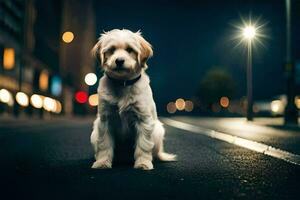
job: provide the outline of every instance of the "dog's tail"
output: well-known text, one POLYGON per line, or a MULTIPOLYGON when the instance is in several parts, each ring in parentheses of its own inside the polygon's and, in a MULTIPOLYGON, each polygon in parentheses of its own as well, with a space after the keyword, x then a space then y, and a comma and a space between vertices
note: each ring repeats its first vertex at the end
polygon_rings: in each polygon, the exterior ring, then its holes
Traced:
POLYGON ((175 161, 177 160, 177 156, 174 154, 170 154, 165 152, 164 150, 163 143, 165 131, 161 122, 157 120, 157 121, 154 128, 153 137, 155 145, 154 150, 154 155, 161 161, 175 161))
POLYGON ((158 152, 157 157, 160 161, 176 161, 177 159, 177 155, 173 154, 171 154, 164 152, 158 152))

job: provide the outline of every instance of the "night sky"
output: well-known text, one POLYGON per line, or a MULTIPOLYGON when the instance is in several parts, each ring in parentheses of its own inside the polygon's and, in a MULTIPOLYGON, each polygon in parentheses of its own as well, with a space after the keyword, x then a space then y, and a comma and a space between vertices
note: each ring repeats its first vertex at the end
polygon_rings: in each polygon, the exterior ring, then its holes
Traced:
MULTIPOLYGON (((96 1, 95 8, 97 23, 97 36, 104 30, 106 31, 116 28, 125 28, 133 31, 142 30, 144 37, 154 46, 154 57, 149 60, 149 67, 147 72, 150 76, 155 99, 161 110, 169 102, 179 97, 190 98, 194 96, 204 73, 212 67, 217 66, 225 68, 232 74, 238 85, 237 98, 246 95, 246 55, 243 47, 233 48, 237 44, 230 39, 235 32, 235 28, 231 24, 240 22, 240 16, 248 17, 251 12, 253 20, 260 16, 262 22, 268 22, 264 32, 271 38, 264 40, 265 47, 259 46, 254 51, 253 69, 254 73, 254 96, 256 100, 268 99, 285 91, 285 83, 283 66, 285 61, 285 5, 283 0, 273 1, 260 0, 254 1, 220 1, 194 2, 189 0, 181 1, 170 0, 158 1, 111 1, 96 1)), ((299 45, 294 45, 294 57, 299 57, 299 45)), ((300 32, 294 24, 293 35, 300 32)), ((294 43, 299 43, 299 38, 294 36, 294 43)), ((297 5, 300 8, 298 0, 297 5)), ((292 12, 296 13, 294 8, 292 12)))

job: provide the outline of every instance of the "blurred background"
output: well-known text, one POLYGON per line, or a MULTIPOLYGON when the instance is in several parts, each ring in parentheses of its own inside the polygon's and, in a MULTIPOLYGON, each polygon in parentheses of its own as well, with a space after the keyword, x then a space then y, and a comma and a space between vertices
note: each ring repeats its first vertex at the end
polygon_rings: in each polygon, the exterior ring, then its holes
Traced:
POLYGON ((167 116, 174 115, 185 115, 235 117, 245 116, 247 112, 247 48, 233 39, 237 32, 236 25, 242 24, 243 19, 252 19, 262 24, 261 32, 263 36, 257 45, 253 43, 252 55, 253 95, 253 116, 283 116, 289 99, 293 99, 292 104, 293 113, 298 113, 300 106, 300 1, 293 0, 288 14, 286 10, 286 0, 206 1, 196 2, 189 0, 162 0, 158 1, 134 0, 121 1, 101 0, 0 0, 0 115, 7 116, 45 119, 55 117, 95 115, 98 102, 96 92, 99 80, 103 73, 97 63, 90 55, 90 51, 101 33, 116 28, 125 28, 134 31, 141 30, 145 38, 154 46, 154 57, 150 59, 148 72, 159 114, 167 116), (287 30, 291 32, 290 59, 286 57, 287 30), (287 15, 291 18, 290 29, 287 29, 287 15))

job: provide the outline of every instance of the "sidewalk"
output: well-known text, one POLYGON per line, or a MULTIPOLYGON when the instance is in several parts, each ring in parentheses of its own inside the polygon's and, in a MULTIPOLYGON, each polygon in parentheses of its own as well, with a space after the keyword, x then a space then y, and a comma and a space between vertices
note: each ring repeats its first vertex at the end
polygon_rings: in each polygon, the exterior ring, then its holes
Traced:
POLYGON ((245 118, 225 118, 193 117, 189 117, 179 116, 177 117, 172 117, 172 119, 198 126, 222 132, 232 135, 266 144, 292 153, 300 155, 300 126, 291 125, 287 126, 283 125, 283 118, 257 118, 252 122, 247 122, 245 118))
POLYGON ((84 124, 88 122, 92 124, 92 123, 96 117, 97 116, 91 116, 93 115, 79 117, 75 116, 68 116, 60 115, 62 116, 49 115, 45 115, 44 118, 40 118, 36 116, 32 116, 32 117, 25 115, 20 115, 19 117, 15 117, 11 115, 0 115, 0 127, 3 126, 7 127, 10 126, 12 127, 25 125, 29 126, 37 124, 52 124, 61 123, 76 122, 76 124, 84 124))

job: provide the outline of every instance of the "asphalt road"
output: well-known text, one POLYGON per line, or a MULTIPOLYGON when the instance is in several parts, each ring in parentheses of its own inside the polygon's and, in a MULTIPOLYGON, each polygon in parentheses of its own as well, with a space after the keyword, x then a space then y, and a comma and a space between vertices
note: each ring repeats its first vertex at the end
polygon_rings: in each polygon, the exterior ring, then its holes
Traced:
POLYGON ((1 199, 139 199, 283 199, 300 199, 300 167, 274 158, 200 135, 180 130, 166 126, 167 132, 165 145, 167 151, 178 154, 178 161, 169 163, 154 162, 154 170, 150 171, 134 170, 131 163, 115 164, 111 170, 94 170, 90 168, 93 161, 93 153, 89 142, 92 120, 61 120, 43 121, 35 120, 28 121, 26 120, 0 120, 0 167, 1 199))

